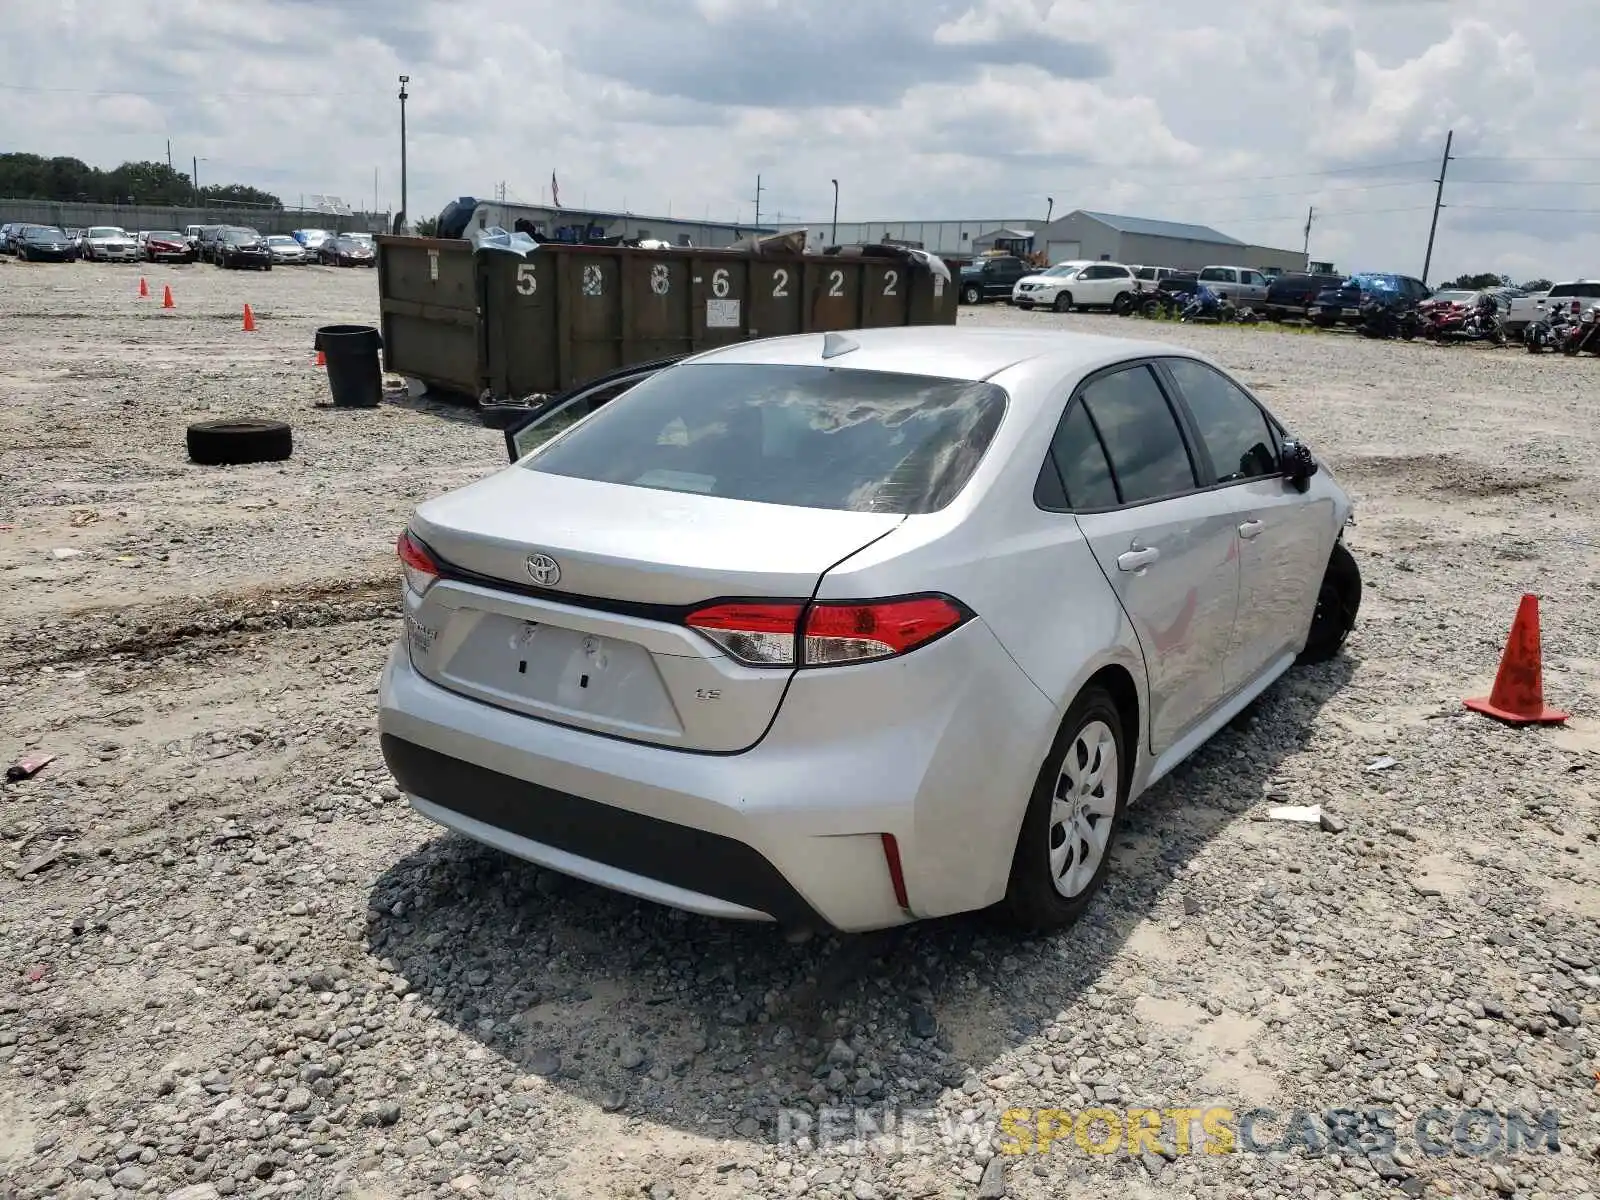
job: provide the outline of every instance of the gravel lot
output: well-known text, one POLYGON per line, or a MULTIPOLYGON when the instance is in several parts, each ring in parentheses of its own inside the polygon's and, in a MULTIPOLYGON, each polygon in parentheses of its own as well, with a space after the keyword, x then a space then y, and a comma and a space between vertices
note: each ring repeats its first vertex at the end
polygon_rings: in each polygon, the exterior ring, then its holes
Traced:
MULTIPOLYGON (((0 787, 0 1196, 679 1197, 1220 1197, 1513 1196, 1573 1200, 1600 1192, 1600 738, 1600 363, 1262 329, 1159 328, 1229 364, 1317 448, 1359 499, 1352 542, 1367 576, 1364 618, 1341 661, 1291 675, 1132 813, 1110 883, 1087 921, 1063 937, 1018 942, 974 917, 868 938, 789 945, 769 930, 686 917, 561 879, 442 834, 399 800, 376 749, 375 678, 398 623, 392 541, 414 503, 497 467, 502 437, 447 408, 402 399, 364 413, 317 408, 327 384, 309 360, 316 325, 376 318, 375 272, 312 267, 260 274, 145 267, 155 299, 136 299, 139 268, 3 263, 0 285, 0 756, 58 754, 36 778, 0 787), (1068 1136, 1044 1155, 1000 1155, 1002 1110, 1215 1106, 1391 1111, 1399 1138, 1266 1154, 1181 1154, 1168 1124, 1160 1152, 1089 1155, 1068 1136), (1461 712, 1460 697, 1486 691, 1520 593, 1542 594, 1547 696, 1576 715, 1567 728, 1515 732, 1461 712), (1427 1154, 1412 1134, 1418 1114, 1469 1110, 1559 1112, 1561 1152, 1427 1154), (287 464, 218 470, 186 463, 184 423, 237 413, 293 420, 297 452, 287 464), (928 1110, 900 1137, 857 1146, 795 1140, 792 1112, 846 1104, 928 1110), (1265 819, 1274 803, 1321 803, 1343 832, 1265 819), (260 330, 239 330, 246 301, 260 330)), ((1150 335, 1145 322, 986 309, 961 320, 1150 335)))

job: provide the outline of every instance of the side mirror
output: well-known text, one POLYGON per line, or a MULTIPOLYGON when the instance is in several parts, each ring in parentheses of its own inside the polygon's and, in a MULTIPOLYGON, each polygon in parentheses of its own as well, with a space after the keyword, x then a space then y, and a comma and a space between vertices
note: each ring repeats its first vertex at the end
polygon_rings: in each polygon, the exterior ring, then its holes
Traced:
POLYGON ((1318 472, 1319 466, 1315 457, 1308 446, 1296 440, 1286 440, 1282 445, 1280 457, 1280 470, 1287 482, 1301 492, 1307 491, 1311 477, 1318 472))

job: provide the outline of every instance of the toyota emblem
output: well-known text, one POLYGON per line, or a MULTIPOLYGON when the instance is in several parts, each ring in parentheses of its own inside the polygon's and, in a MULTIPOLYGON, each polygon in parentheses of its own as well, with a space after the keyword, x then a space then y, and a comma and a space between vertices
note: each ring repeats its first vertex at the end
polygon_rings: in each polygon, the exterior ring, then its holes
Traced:
POLYGON ((528 574, 535 584, 545 587, 555 586, 559 581, 561 576, 559 564, 551 557, 542 553, 527 556, 525 566, 528 574))

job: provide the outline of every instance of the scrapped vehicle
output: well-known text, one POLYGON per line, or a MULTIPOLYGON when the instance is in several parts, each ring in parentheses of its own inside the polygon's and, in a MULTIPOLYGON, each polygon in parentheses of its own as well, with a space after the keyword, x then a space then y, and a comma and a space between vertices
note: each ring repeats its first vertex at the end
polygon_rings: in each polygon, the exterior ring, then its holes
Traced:
POLYGON ((1268 318, 1280 321, 1290 317, 1307 317, 1319 294, 1325 291, 1339 289, 1345 281, 1343 276, 1323 274, 1289 273, 1276 277, 1269 285, 1261 307, 1268 318))
POLYGON ((333 232, 321 229, 302 229, 293 231, 291 236, 305 248, 309 257, 315 258, 321 245, 335 236, 333 232))
POLYGON ((170 231, 153 231, 146 234, 143 243, 144 256, 148 262, 170 262, 193 263, 196 258, 196 251, 190 244, 185 233, 170 231))
POLYGON ((1584 310, 1580 318, 1570 324, 1561 345, 1562 353, 1568 356, 1576 356, 1584 352, 1600 355, 1600 304, 1593 304, 1584 310))
POLYGON ((80 248, 84 261, 105 262, 135 262, 142 257, 137 243, 123 228, 99 226, 86 228, 80 248))
POLYGON ((1222 299, 1240 307, 1263 305, 1268 295, 1270 282, 1263 272, 1248 267, 1224 265, 1204 266, 1198 273, 1199 280, 1222 299))
POLYGON ((964 265, 959 268, 959 299, 961 304, 976 304, 997 299, 1009 299, 1017 282, 1032 272, 1032 268, 1020 258, 1013 256, 987 256, 964 265))
POLYGON ((1557 350, 1563 348, 1573 327, 1580 319, 1571 314, 1567 306, 1559 302, 1548 304, 1542 296, 1538 301, 1535 311, 1535 317, 1523 327, 1521 337, 1528 354, 1538 354, 1546 350, 1557 350))
POLYGON ((1362 308, 1374 300, 1419 305, 1432 295, 1425 284, 1412 277, 1386 273, 1360 273, 1349 276, 1340 286, 1323 289, 1310 307, 1308 315, 1315 324, 1325 327, 1341 324, 1357 324, 1364 321, 1362 308))
POLYGON ((1336 656, 1357 618, 1361 573, 1342 540, 1352 501, 1305 447, 1227 372, 1193 352, 1156 343, 1046 331, 899 326, 731 343, 654 370, 623 370, 568 391, 507 432, 510 467, 419 507, 398 539, 405 628, 380 677, 381 752, 413 807, 434 821, 534 863, 635 896, 706 914, 812 929, 866 930, 997 905, 1021 928, 1056 929, 1082 915, 1105 876, 1122 812, 1295 664, 1336 656))
POLYGON ((224 269, 245 268, 272 270, 273 257, 265 240, 253 230, 242 228, 231 228, 223 231, 215 245, 214 254, 216 265, 224 269))
POLYGON ((62 229, 43 226, 30 226, 23 231, 18 243, 18 255, 24 262, 71 262, 77 259, 77 249, 62 229))
POLYGON ((376 263, 376 253, 372 247, 349 235, 338 235, 323 242, 318 250, 318 259, 321 264, 340 266, 360 266, 373 267, 376 263))
POLYGON ((277 265, 299 265, 309 261, 304 247, 292 237, 287 235, 271 235, 264 239, 270 253, 272 262, 277 265))
POLYGON ((201 225, 196 245, 199 261, 217 263, 217 253, 221 240, 226 232, 233 227, 225 225, 201 225))

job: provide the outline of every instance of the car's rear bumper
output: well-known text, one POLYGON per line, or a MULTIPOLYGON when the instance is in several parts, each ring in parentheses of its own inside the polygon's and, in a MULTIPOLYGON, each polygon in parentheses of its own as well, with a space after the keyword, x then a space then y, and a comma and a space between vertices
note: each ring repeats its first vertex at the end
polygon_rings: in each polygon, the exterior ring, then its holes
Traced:
POLYGON ((1056 713, 981 622, 976 621, 897 662, 800 673, 765 739, 745 753, 701 754, 607 737, 510 712, 445 690, 418 674, 403 644, 396 646, 380 679, 379 730, 389 768, 418 811, 430 819, 524 859, 629 894, 708 915, 862 931, 989 905, 1003 897, 1021 815, 1038 770, 1034 757, 1052 732, 1056 713), (892 835, 901 861, 908 904, 897 902, 883 836, 892 835))

